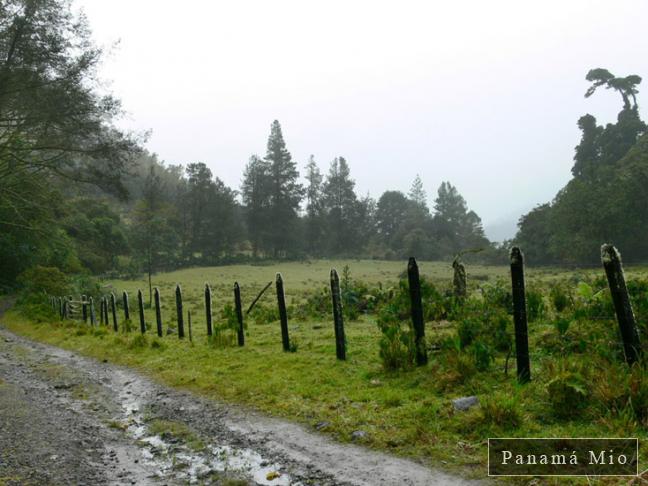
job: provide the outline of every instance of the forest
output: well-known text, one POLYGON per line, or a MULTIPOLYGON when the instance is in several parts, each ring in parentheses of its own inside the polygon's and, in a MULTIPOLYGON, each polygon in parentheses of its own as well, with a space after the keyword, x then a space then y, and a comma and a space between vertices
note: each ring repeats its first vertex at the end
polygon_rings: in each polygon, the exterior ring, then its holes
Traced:
POLYGON ((56 267, 67 273, 134 275, 197 265, 212 265, 268 259, 302 259, 332 257, 360 257, 378 259, 401 259, 414 255, 423 260, 451 260, 462 252, 481 262, 504 263, 507 249, 513 242, 526 249, 529 264, 592 263, 598 259, 597 249, 602 241, 614 241, 633 262, 647 258, 648 142, 645 123, 640 119, 636 97, 640 76, 617 77, 604 69, 592 69, 586 76, 591 85, 585 96, 592 96, 597 88, 615 89, 624 102, 616 123, 599 126, 594 116, 586 114, 577 121, 583 136, 575 151, 571 181, 548 203, 536 207, 519 220, 519 232, 512 243, 495 244, 486 240, 480 219, 451 182, 441 182, 431 208, 422 180, 416 175, 408 193, 388 190, 378 197, 356 193, 351 162, 339 155, 322 169, 312 155, 304 164, 293 160, 279 122, 272 121, 265 155, 250 155, 239 187, 227 187, 207 164, 218 165, 218 161, 163 161, 144 148, 145 135, 121 131, 116 125, 123 112, 119 101, 99 88, 97 69, 103 52, 92 43, 89 25, 74 17, 59 1, 42 0, 26 4, 19 1, 2 2, 0 17, 0 153, 0 286, 11 289, 20 274, 34 265, 56 267))

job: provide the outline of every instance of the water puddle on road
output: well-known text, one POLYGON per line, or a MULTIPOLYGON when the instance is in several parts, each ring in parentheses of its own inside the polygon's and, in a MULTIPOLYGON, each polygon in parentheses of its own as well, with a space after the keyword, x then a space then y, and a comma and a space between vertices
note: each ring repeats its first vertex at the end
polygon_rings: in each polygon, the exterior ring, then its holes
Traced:
POLYGON ((299 486, 301 482, 292 482, 289 475, 281 471, 281 464, 268 462, 256 451, 246 448, 235 448, 228 445, 207 444, 201 451, 195 451, 175 438, 152 434, 148 428, 141 411, 145 401, 143 396, 145 392, 138 395, 138 381, 127 381, 133 377, 119 376, 114 382, 120 385, 119 399, 122 409, 121 423, 125 425, 125 431, 140 447, 144 465, 155 471, 160 479, 176 478, 191 484, 199 483, 212 475, 222 474, 246 477, 258 485, 269 486, 299 486))

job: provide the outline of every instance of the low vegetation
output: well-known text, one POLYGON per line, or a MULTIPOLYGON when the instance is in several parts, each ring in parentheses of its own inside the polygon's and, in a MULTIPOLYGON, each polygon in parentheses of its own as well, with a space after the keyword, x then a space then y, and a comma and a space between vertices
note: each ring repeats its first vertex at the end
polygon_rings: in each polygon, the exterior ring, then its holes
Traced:
MULTIPOLYGON (((164 322, 170 333, 159 339, 152 331, 142 337, 134 325, 129 333, 121 320, 118 334, 108 326, 94 328, 77 321, 60 321, 45 304, 25 300, 22 307, 7 314, 7 326, 16 332, 101 359, 136 367, 155 379, 217 399, 247 405, 272 414, 300 421, 341 441, 356 441, 370 446, 483 474, 486 457, 486 437, 501 436, 647 437, 648 413, 648 376, 643 363, 626 366, 609 293, 601 270, 565 273, 550 269, 529 271, 528 282, 531 383, 516 384, 510 288, 506 267, 469 269, 469 295, 465 300, 453 297, 451 269, 438 263, 421 263, 423 297, 429 365, 414 367, 406 282, 399 280, 403 267, 389 262, 335 262, 343 271, 347 361, 336 361, 330 298, 326 290, 326 263, 281 265, 289 303, 289 338, 298 344, 297 353, 283 353, 274 292, 269 289, 246 320, 246 346, 238 348, 233 330, 227 328, 228 312, 221 312, 231 301, 231 279, 244 283, 244 309, 279 268, 242 266, 193 269, 160 276, 165 297, 164 322), (193 343, 174 335, 173 284, 181 280, 185 294, 184 309, 193 311, 193 343), (213 314, 223 325, 218 339, 207 340, 203 314, 202 287, 205 281, 218 282, 213 314), (474 395, 480 404, 466 411, 455 410, 451 399, 474 395)), ((628 270, 628 285, 642 336, 648 331, 648 271, 638 268, 628 270)), ((138 281, 110 282, 115 290, 136 288, 138 281)), ((148 308, 147 323, 154 321, 148 308)))

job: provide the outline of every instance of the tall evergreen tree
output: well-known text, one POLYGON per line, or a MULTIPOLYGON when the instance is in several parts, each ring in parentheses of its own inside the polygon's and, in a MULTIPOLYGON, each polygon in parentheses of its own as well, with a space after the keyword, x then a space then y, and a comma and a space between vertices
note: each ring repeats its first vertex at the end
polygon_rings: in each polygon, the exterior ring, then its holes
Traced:
POLYGON ((324 237, 323 198, 323 177, 314 159, 312 154, 306 166, 306 179, 307 183, 306 192, 306 214, 305 218, 306 234, 306 249, 309 254, 317 256, 321 255, 324 249, 323 242, 324 237))
POLYGON ((270 200, 268 215, 272 222, 268 229, 268 240, 273 252, 274 256, 286 256, 288 252, 295 249, 295 231, 297 227, 298 211, 304 188, 298 182, 299 173, 296 165, 287 149, 279 122, 275 119, 271 126, 271 130, 267 145, 267 150, 265 160, 269 165, 268 170, 268 181, 270 200))
POLYGON ((409 199, 421 208, 428 211, 427 199, 427 195, 424 189, 422 181, 419 175, 417 174, 413 182, 408 195, 409 199))
POLYGON ((261 251, 265 251, 267 247, 266 241, 269 228, 272 223, 270 217, 270 198, 269 175, 270 170, 269 163, 254 154, 250 158, 245 168, 243 181, 241 187, 242 200, 245 207, 246 222, 248 238, 251 244, 254 257, 257 257, 261 251))
POLYGON ((351 254, 356 252, 361 245, 358 225, 359 221, 359 205, 357 197, 354 191, 355 181, 350 178, 350 168, 344 157, 337 157, 331 162, 328 175, 324 184, 323 199, 327 214, 327 229, 329 244, 329 251, 333 254, 351 254))

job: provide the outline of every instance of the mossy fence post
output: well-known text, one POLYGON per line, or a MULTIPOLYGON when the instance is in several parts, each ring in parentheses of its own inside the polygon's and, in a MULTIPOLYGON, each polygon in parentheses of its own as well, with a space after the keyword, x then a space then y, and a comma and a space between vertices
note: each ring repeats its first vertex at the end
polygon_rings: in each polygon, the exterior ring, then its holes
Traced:
POLYGON ((181 288, 179 284, 177 284, 175 292, 176 302, 177 321, 178 329, 178 338, 181 339, 185 338, 184 331, 184 317, 183 310, 182 293, 181 288))
POLYGON ((284 291, 283 280, 281 274, 277 272, 275 283, 280 321, 283 351, 290 351, 290 344, 288 326, 288 322, 284 291))
POLYGON ((512 247, 510 254, 510 262, 512 285, 513 312, 515 331, 516 358, 517 366, 517 378, 519 383, 525 383, 530 381, 531 377, 528 338, 528 328, 525 289, 524 266, 524 257, 522 251, 517 247, 512 247))
POLYGON ((331 290, 334 325, 336 348, 336 354, 338 360, 346 360, 346 342, 345 338, 343 317, 340 290, 339 277, 336 270, 332 269, 330 273, 330 282, 331 290))
POLYGON ((453 262, 453 266, 454 272, 453 281, 454 295, 459 299, 464 299, 467 295, 467 279, 465 267, 463 263, 459 260, 458 256, 453 262))
POLYGON ((234 291, 235 309, 238 325, 237 331, 238 343, 239 346, 244 346, 244 331, 243 316, 241 302, 240 288, 238 282, 235 282, 234 287, 234 291))
POLYGON ((416 353, 416 365, 421 366, 427 364, 428 360, 426 343, 425 338, 425 332, 422 303, 420 282, 419 269, 416 261, 414 257, 409 257, 408 266, 407 270, 411 305, 411 315, 414 333, 416 353))
POLYGON ((116 333, 118 330, 118 321, 116 307, 116 298, 113 292, 110 295, 110 304, 113 321, 113 329, 116 333))
POLYGON ((64 315, 63 308, 63 300, 60 296, 58 299, 58 308, 59 318, 62 319, 63 319, 64 315))
POLYGON ((160 297, 159 289, 155 286, 154 293, 154 297, 155 309, 156 319, 157 333, 158 337, 162 337, 163 333, 161 312, 160 297))
POLYGON ((89 297, 88 306, 89 304, 89 311, 90 323, 92 327, 96 327, 96 318, 93 297, 89 297))
POLYGON ((611 244, 604 244, 601 248, 601 258, 606 274, 622 339, 623 339, 623 346, 626 362, 630 365, 639 360, 641 353, 640 339, 632 306, 630 301, 621 260, 620 252, 611 244))
POLYGON ((212 336, 212 301, 211 290, 209 284, 205 283, 204 295, 205 299, 205 312, 206 318, 207 332, 208 338, 212 336))
POLYGON ((145 316, 144 311, 144 306, 143 295, 141 289, 138 289, 137 293, 138 307, 139 318, 140 324, 140 328, 141 334, 145 334, 146 330, 145 316))
POLYGON ((104 307, 105 301, 103 295, 100 299, 100 310, 99 308, 100 314, 100 325, 102 325, 102 327, 105 323, 104 316, 104 307))
POLYGON ((82 295, 81 298, 82 314, 82 318, 83 322, 87 324, 88 318, 87 299, 86 295, 82 295))
POLYGON ((130 320, 130 316, 129 299, 128 295, 126 291, 123 291, 122 295, 122 299, 124 311, 124 318, 126 321, 130 320))

